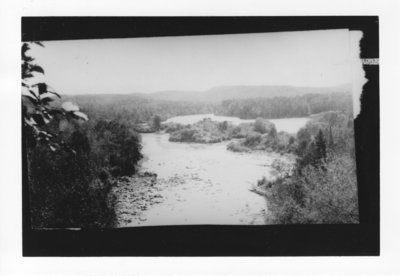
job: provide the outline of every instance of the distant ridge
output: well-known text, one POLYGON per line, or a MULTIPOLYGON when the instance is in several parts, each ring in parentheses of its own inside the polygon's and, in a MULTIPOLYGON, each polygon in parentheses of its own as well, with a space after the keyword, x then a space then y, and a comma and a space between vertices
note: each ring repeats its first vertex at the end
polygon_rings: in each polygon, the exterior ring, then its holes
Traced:
POLYGON ((348 84, 344 85, 331 87, 306 87, 284 86, 223 86, 215 87, 205 91, 187 91, 175 90, 161 91, 148 94, 135 94, 148 98, 161 100, 178 101, 207 102, 218 102, 229 99, 235 99, 258 98, 260 97, 265 98, 280 97, 278 96, 287 97, 299 96, 306 94, 321 94, 339 92, 350 92, 352 87, 348 84))
POLYGON ((232 99, 268 98, 279 97, 290 97, 299 96, 307 94, 322 94, 351 92, 351 85, 349 84, 331 87, 307 87, 285 86, 247 86, 243 85, 233 86, 222 86, 216 87, 203 91, 196 91, 174 90, 161 91, 145 94, 147 93, 115 94, 110 93, 98 94, 68 95, 62 95, 65 99, 96 102, 109 103, 118 101, 145 100, 145 101, 152 100, 196 102, 205 102, 217 103, 225 100, 232 99))

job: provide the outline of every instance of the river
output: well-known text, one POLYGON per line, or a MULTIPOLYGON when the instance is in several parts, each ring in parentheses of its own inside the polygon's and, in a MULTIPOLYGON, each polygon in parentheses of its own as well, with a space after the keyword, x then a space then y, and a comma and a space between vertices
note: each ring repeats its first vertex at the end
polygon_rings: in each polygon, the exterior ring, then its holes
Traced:
MULTIPOLYGON (((142 140, 144 159, 141 164, 142 170, 154 172, 158 175, 156 185, 163 198, 158 203, 147 207, 141 212, 140 219, 133 217, 121 226, 168 225, 197 224, 265 224, 267 213, 267 204, 264 197, 249 191, 263 176, 270 178, 272 163, 276 158, 287 158, 275 153, 260 152, 250 153, 237 153, 226 150, 227 142, 212 144, 195 144, 168 142, 169 134, 161 133, 142 134, 142 140)), ((283 130, 296 131, 306 123, 307 118, 272 120, 276 125, 278 131, 283 130), (293 122, 298 122, 295 126, 293 122)), ((195 120, 203 118, 207 115, 194 115, 198 118, 183 116, 168 121, 191 123, 195 120)), ((212 116, 213 120, 225 121, 227 117, 212 116)), ((232 119, 237 123, 237 119, 232 119)))

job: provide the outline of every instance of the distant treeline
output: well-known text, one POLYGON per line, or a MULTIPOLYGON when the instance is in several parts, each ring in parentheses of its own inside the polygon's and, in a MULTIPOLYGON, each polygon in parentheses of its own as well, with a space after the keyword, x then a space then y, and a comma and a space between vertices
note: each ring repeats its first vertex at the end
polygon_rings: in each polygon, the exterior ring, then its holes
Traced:
POLYGON ((215 113, 219 115, 238 117, 242 119, 254 119, 259 117, 269 119, 278 118, 301 117, 306 117, 312 114, 333 110, 342 111, 348 113, 352 113, 352 93, 341 92, 340 93, 320 94, 308 94, 299 96, 289 97, 260 98, 224 100, 217 109, 215 113))
POLYGON ((176 116, 213 113, 217 115, 232 116, 238 117, 244 119, 255 119, 259 117, 267 119, 297 117, 306 117, 312 114, 333 110, 342 111, 348 113, 352 113, 352 94, 348 92, 338 92, 340 93, 318 94, 309 94, 290 97, 257 98, 243 99, 235 99, 225 100, 219 103, 211 102, 172 101, 152 99, 141 97, 134 95, 97 95, 65 96, 65 99, 70 100, 77 103, 86 114, 91 118, 116 119, 134 124, 146 122, 152 122, 154 116, 159 116, 164 120, 176 116))
POLYGON ((81 108, 90 118, 115 119, 133 124, 142 123, 146 122, 151 123, 155 116, 160 116, 162 121, 172 117, 177 116, 196 114, 203 114, 212 113, 215 111, 216 105, 211 103, 201 102, 181 102, 149 99, 132 95, 83 95, 81 96, 65 96, 64 98, 72 101, 78 104, 81 108))

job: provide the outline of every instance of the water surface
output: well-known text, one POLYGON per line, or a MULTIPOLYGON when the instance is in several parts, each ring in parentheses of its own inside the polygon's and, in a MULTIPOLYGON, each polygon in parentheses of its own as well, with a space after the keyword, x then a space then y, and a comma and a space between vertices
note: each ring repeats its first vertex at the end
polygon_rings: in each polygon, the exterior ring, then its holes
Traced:
MULTIPOLYGON (((126 226, 201 224, 265 224, 268 215, 267 204, 264 197, 249 191, 262 177, 271 178, 271 165, 274 160, 289 158, 276 153, 261 152, 247 153, 237 153, 226 150, 228 141, 214 144, 177 143, 168 141, 169 134, 161 133, 142 134, 142 141, 144 158, 141 165, 143 171, 149 171, 157 174, 157 189, 163 197, 160 202, 143 210, 139 218, 132 216, 126 226)), ((235 124, 252 121, 231 117, 215 116, 211 114, 202 115, 182 116, 169 119, 168 122, 174 122, 186 124, 193 123, 207 117, 219 121, 230 121, 235 124)), ((270 120, 276 124, 278 131, 284 130, 291 132, 295 132, 307 122, 308 118, 297 118, 293 119, 270 120)))

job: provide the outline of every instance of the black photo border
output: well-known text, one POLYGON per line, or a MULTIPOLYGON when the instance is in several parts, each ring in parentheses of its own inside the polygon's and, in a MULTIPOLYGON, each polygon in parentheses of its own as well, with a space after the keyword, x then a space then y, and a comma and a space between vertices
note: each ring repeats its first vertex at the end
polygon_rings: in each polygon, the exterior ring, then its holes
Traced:
MULTIPOLYGON (((30 225, 29 194, 27 175, 26 150, 22 145, 23 194, 23 256, 378 256, 380 251, 380 193, 379 100, 379 65, 363 65, 368 82, 364 85, 361 100, 361 112, 355 120, 355 133, 360 219, 360 224, 344 225, 281 225, 247 226, 210 225, 137 227, 116 229, 51 230, 33 230, 30 225)), ((379 29, 378 16, 281 16, 277 17, 259 16, 252 17, 231 16, 227 17, 21 17, 21 41, 35 41, 118 38, 195 35, 228 34, 339 29, 361 30, 364 34, 361 43, 361 58, 379 58, 379 29)))

